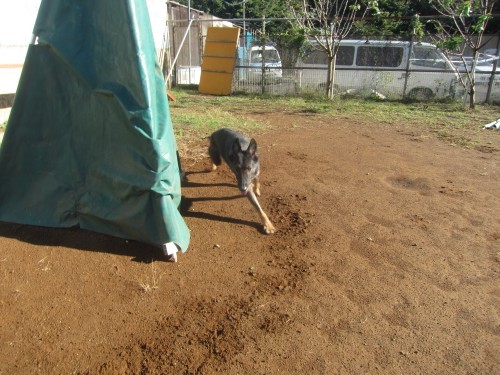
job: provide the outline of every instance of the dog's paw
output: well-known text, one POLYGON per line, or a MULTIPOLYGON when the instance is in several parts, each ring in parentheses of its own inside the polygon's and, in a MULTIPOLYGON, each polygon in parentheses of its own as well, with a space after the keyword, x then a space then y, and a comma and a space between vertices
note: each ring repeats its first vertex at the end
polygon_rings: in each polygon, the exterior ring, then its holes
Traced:
POLYGON ((252 183, 252 187, 256 196, 260 197, 261 196, 260 187, 260 183, 258 182, 254 182, 256 183, 252 183))
POLYGON ((276 230, 272 223, 270 222, 268 222, 264 224, 263 228, 265 233, 268 234, 272 234, 276 232, 276 230))

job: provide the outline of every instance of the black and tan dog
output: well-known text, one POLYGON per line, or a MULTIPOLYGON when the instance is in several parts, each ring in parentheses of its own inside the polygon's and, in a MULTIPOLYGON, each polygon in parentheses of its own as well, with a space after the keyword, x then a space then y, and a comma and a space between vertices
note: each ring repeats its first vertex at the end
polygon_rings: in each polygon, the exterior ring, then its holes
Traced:
POLYGON ((242 195, 246 195, 253 207, 258 211, 263 225, 263 229, 266 234, 271 234, 275 232, 275 228, 260 206, 256 196, 260 196, 260 186, 259 179, 260 167, 256 141, 253 139, 249 139, 240 133, 229 129, 224 128, 213 133, 210 137, 209 154, 213 164, 212 170, 216 170, 222 161, 221 158, 226 162, 236 177, 239 189, 242 195))

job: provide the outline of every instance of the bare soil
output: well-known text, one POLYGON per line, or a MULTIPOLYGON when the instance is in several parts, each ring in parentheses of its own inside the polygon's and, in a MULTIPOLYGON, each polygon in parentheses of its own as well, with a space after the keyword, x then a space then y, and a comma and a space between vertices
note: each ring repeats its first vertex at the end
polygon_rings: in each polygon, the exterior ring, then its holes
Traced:
POLYGON ((262 166, 262 205, 279 231, 272 236, 263 234, 255 211, 237 189, 226 166, 211 174, 208 159, 184 159, 189 181, 183 189, 183 212, 192 235, 191 248, 174 263, 165 262, 159 250, 143 244, 76 229, 50 229, 0 222, 0 374, 345 374, 500 374, 500 132, 480 132, 483 142, 469 148, 453 145, 432 132, 416 130, 402 124, 377 124, 304 113, 267 113, 263 111, 247 114, 275 125, 275 130, 257 134, 262 166))

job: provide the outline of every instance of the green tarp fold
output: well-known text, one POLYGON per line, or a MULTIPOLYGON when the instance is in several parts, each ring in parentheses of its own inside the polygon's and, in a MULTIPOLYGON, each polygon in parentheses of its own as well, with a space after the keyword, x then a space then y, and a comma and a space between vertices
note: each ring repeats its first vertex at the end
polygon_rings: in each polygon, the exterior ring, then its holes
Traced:
POLYGON ((177 148, 173 132, 163 78, 156 61, 152 31, 145 1, 135 0, 104 1, 100 0, 43 0, 34 29, 37 40, 29 49, 0 152, 0 220, 25 224, 53 227, 70 227, 75 226, 123 238, 136 240, 158 246, 173 241, 185 252, 189 243, 189 231, 178 210, 181 198, 179 165, 176 156, 177 148))

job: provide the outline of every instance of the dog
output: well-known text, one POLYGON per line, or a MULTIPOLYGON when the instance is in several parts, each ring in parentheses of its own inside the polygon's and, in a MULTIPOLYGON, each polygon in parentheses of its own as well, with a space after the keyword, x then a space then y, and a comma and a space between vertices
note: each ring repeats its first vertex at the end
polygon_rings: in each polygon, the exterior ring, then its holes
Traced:
POLYGON ((210 143, 208 151, 212 162, 212 171, 215 171, 221 164, 223 159, 229 167, 236 177, 238 186, 241 194, 247 196, 251 204, 257 211, 261 219, 263 225, 263 229, 266 234, 271 234, 276 232, 275 228, 261 207, 257 199, 260 194, 260 185, 259 180, 260 166, 256 140, 247 138, 240 133, 226 128, 215 131, 210 137, 210 143))

